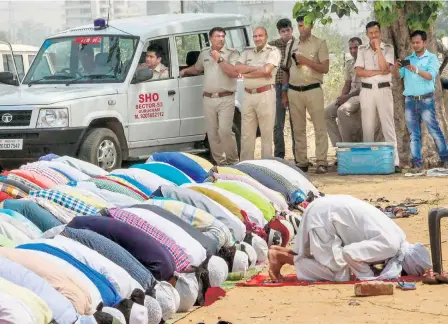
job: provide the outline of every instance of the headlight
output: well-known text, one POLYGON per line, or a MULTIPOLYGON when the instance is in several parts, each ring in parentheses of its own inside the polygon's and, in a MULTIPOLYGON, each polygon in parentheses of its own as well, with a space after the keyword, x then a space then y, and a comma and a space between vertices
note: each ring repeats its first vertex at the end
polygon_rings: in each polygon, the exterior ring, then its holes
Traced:
POLYGON ((53 128, 68 127, 69 124, 68 119, 68 112, 67 108, 49 108, 47 109, 40 109, 39 114, 37 121, 37 128, 53 128))

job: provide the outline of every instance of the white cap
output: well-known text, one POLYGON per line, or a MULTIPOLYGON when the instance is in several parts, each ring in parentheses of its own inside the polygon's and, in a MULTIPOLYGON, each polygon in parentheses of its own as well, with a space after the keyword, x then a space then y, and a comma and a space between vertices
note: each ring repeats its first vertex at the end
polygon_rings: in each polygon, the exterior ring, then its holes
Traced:
MULTIPOLYGON (((121 311, 115 308, 109 307, 103 307, 101 311, 109 314, 116 318, 120 323, 121 324, 127 324, 126 321, 125 317, 121 311)), ((132 314, 132 309, 131 312, 132 314)))
POLYGON ((158 324, 161 322, 162 318, 162 311, 161 307, 157 301, 157 300, 150 296, 145 296, 144 306, 147 308, 148 312, 148 324, 158 324))
POLYGON ((130 312, 129 320, 129 324, 148 324, 148 310, 145 306, 138 304, 134 302, 130 312))
POLYGON ((221 257, 213 256, 209 260, 207 268, 209 275, 210 286, 213 287, 221 287, 221 286, 227 278, 228 276, 228 266, 226 262, 221 257))
POLYGON ((265 240, 264 240, 260 237, 254 234, 252 236, 252 240, 251 244, 255 251, 257 255, 257 264, 265 264, 268 260, 268 246, 265 240))
POLYGON ((179 307, 177 311, 180 312, 186 312, 190 310, 193 306, 197 299, 199 291, 199 285, 195 273, 183 273, 178 275, 178 277, 175 288, 179 294, 180 298, 180 303, 179 307))
POLYGON ((167 282, 163 281, 157 283, 155 287, 156 293, 156 299, 160 306, 162 311, 162 317, 165 321, 171 318, 173 314, 177 312, 180 302, 180 298, 179 294, 175 288, 167 282))
POLYGON ((407 243, 402 245, 404 254, 404 258, 402 264, 403 268, 408 275, 422 276, 425 272, 427 270, 432 268, 430 257, 428 250, 420 243, 412 244, 407 243))
POLYGON ((233 262, 232 272, 242 272, 246 273, 248 269, 249 265, 249 262, 248 255, 242 251, 236 250, 233 262))
POLYGON ((244 247, 244 251, 248 256, 249 264, 249 268, 254 268, 256 265, 257 259, 257 255, 253 247, 249 244, 245 242, 241 242, 241 243, 237 245, 238 250, 243 250, 243 245, 244 247))

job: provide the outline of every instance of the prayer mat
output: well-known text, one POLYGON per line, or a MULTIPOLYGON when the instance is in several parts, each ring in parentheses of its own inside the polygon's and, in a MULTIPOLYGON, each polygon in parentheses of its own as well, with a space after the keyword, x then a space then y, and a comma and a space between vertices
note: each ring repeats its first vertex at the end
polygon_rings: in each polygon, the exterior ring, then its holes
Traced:
MULTIPOLYGON (((236 286, 243 287, 274 287, 297 286, 324 285, 337 284, 353 284, 363 282, 362 280, 346 281, 342 282, 322 281, 314 281, 316 282, 309 281, 299 280, 295 274, 292 274, 285 276, 282 282, 273 283, 268 275, 259 274, 254 276, 246 282, 240 282, 236 284, 236 286)), ((397 279, 407 282, 418 282, 422 281, 424 277, 418 276, 404 276, 397 279)), ((384 281, 393 282, 397 281, 396 279, 394 280, 382 280, 384 281)))

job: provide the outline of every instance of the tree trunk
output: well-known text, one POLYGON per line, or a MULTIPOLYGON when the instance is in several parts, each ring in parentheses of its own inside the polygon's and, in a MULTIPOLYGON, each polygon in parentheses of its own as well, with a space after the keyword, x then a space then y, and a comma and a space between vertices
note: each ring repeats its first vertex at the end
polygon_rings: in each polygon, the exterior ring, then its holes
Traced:
MULTIPOLYGON (((406 127, 404 113, 405 109, 403 91, 403 82, 394 78, 392 88, 394 100, 394 114, 395 124, 400 161, 401 166, 410 165, 410 141, 409 134, 406 127)), ((403 58, 412 52, 410 37, 410 32, 406 22, 407 21, 406 8, 411 3, 406 3, 405 8, 399 10, 399 18, 389 27, 383 28, 382 33, 383 41, 394 45, 396 58, 403 58)), ((425 168, 436 167, 439 161, 439 157, 434 142, 428 133, 426 128, 422 123, 422 151, 423 161, 425 168)), ((443 132, 447 135, 447 123, 442 94, 441 86, 439 77, 437 77, 435 98, 436 106, 436 114, 443 132)), ((427 31, 428 35, 428 50, 433 53, 437 53, 437 45, 433 27, 427 31)))

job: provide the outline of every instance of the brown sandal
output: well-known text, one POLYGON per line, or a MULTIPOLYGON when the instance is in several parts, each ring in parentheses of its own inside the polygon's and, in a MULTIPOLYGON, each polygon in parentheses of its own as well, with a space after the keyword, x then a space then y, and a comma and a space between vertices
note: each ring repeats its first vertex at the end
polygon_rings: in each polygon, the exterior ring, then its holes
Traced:
POLYGON ((444 271, 443 270, 440 274, 436 274, 435 277, 436 280, 440 283, 442 283, 447 284, 448 282, 448 273, 444 271))
POLYGON ((432 285, 440 284, 441 282, 438 281, 436 277, 438 274, 433 272, 433 270, 427 270, 424 275, 424 280, 423 278, 422 283, 432 285))

